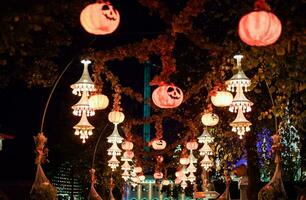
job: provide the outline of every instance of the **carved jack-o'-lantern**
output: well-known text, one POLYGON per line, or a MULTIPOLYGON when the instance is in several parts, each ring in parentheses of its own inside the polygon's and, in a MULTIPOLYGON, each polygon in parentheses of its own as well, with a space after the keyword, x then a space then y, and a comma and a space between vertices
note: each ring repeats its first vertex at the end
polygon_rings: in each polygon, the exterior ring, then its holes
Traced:
POLYGON ((244 16, 240 19, 238 31, 240 39, 247 44, 253 46, 264 46, 272 44, 277 41, 281 33, 282 27, 280 20, 276 17, 273 13, 265 11, 253 11, 244 16))
POLYGON ((123 150, 132 150, 133 148, 133 143, 129 141, 124 141, 121 145, 121 146, 123 150))
POLYGON ((167 142, 163 140, 159 140, 157 139, 153 141, 152 144, 153 149, 157 150, 161 150, 165 149, 167 143, 165 143, 167 142))
POLYGON ((173 85, 169 84, 164 84, 155 89, 152 94, 152 99, 155 105, 161 108, 173 108, 177 107, 182 103, 183 99, 183 93, 181 89, 173 85))
POLYGON ((120 20, 120 16, 118 11, 108 2, 103 2, 101 3, 97 3, 91 4, 84 8, 81 13, 80 18, 80 20, 81 24, 86 31, 93 34, 99 35, 103 35, 111 33, 116 30, 119 24, 120 20))
POLYGON ((196 150, 198 147, 198 143, 195 141, 191 141, 187 142, 186 146, 188 150, 196 150))

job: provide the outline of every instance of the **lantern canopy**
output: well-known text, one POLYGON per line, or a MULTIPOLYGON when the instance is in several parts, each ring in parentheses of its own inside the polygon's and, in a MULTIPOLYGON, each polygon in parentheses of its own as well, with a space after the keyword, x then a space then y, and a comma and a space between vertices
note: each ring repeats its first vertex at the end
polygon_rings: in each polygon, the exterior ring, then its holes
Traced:
POLYGON ((118 156, 121 155, 122 150, 119 148, 116 142, 114 142, 111 147, 107 150, 109 156, 110 155, 114 155, 118 156))
POLYGON ((207 155, 212 155, 213 153, 211 147, 206 143, 204 143, 204 145, 202 147, 199 151, 201 153, 198 153, 202 156, 207 155))
POLYGON ((114 124, 114 129, 111 135, 107 137, 108 143, 122 143, 123 139, 120 135, 118 131, 117 124, 114 124))
POLYGON ((206 170, 207 170, 211 167, 213 166, 213 161, 210 160, 208 156, 209 155, 205 155, 202 161, 201 162, 201 166, 206 170))
POLYGON ((82 143, 85 143, 86 139, 88 139, 88 136, 90 136, 94 133, 91 131, 95 128, 88 122, 85 111, 84 113, 83 111, 80 121, 73 127, 75 130, 75 135, 80 135, 80 139, 82 139, 82 143))
POLYGON ((72 92, 73 94, 81 96, 84 91, 88 96, 90 91, 91 92, 95 91, 95 86, 93 82, 90 77, 88 70, 88 65, 92 62, 88 60, 82 60, 81 62, 83 65, 83 72, 81 77, 75 84, 71 85, 71 87, 73 90, 72 92))
POLYGON ((234 92, 236 88, 240 87, 244 88, 245 91, 248 91, 248 88, 251 84, 251 80, 246 76, 244 72, 241 68, 241 61, 243 57, 243 55, 235 55, 234 58, 236 59, 237 63, 238 72, 237 73, 233 75, 231 79, 226 81, 225 83, 227 86, 227 90, 230 91, 234 92))
POLYGON ((80 100, 76 104, 72 106, 73 112, 73 114, 77 116, 81 116, 83 111, 84 112, 85 112, 87 116, 93 116, 95 113, 94 109, 91 107, 90 107, 87 95, 86 93, 82 93, 82 96, 80 100))
POLYGON ((205 127, 203 132, 198 138, 199 143, 209 143, 213 142, 214 138, 210 135, 206 127, 205 127))
POLYGON ((239 108, 238 111, 236 118, 233 122, 230 123, 230 126, 232 126, 232 131, 237 133, 238 134, 240 139, 242 139, 242 137, 245 133, 246 132, 250 131, 250 127, 252 123, 247 120, 244 115, 242 111, 242 108, 239 108))
POLYGON ((108 166, 113 170, 111 171, 115 171, 115 169, 119 166, 120 162, 118 161, 116 156, 114 155, 113 154, 111 158, 108 162, 108 166))
POLYGON ((230 112, 237 112, 238 108, 241 107, 242 111, 245 112, 249 112, 251 111, 251 107, 253 104, 250 100, 245 97, 242 87, 237 87, 237 91, 234 99, 231 103, 229 109, 230 112))
POLYGON ((214 106, 219 107, 225 107, 230 105, 233 99, 233 95, 229 92, 225 91, 217 91, 216 94, 211 96, 211 101, 214 106))

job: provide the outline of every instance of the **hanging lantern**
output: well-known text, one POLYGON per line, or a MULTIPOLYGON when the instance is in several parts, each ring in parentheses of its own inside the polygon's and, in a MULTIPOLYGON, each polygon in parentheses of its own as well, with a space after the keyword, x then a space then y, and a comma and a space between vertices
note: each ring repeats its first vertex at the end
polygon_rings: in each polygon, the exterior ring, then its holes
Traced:
POLYGON ((238 72, 232 76, 233 77, 229 80, 225 81, 225 83, 227 86, 227 90, 230 91, 235 92, 235 88, 241 87, 244 88, 245 93, 247 90, 248 92, 248 88, 251 84, 251 80, 246 76, 244 72, 241 68, 241 60, 243 57, 243 55, 236 55, 235 54, 234 59, 236 59, 237 63, 238 72))
POLYGON ((199 151, 201 153, 198 153, 202 156, 207 155, 212 155, 213 153, 211 147, 206 143, 204 143, 204 145, 202 147, 199 151))
POLYGON ((202 161, 201 162, 201 166, 206 170, 207 170, 211 167, 213 166, 213 161, 210 160, 208 156, 209 155, 205 155, 202 161))
POLYGON ((163 173, 161 172, 155 172, 153 176, 155 180, 156 179, 162 179, 163 177, 163 173))
POLYGON ((121 166, 121 169, 124 170, 128 171, 131 170, 131 167, 129 163, 127 162, 129 161, 125 161, 121 166))
POLYGON ((197 169, 191 161, 189 165, 186 169, 188 173, 192 173, 197 171, 197 169))
POLYGON ((197 163, 197 159, 193 154, 193 150, 190 150, 190 152, 189 157, 188 157, 190 162, 195 163, 197 163))
POLYGON ((187 157, 181 157, 179 161, 180 163, 180 164, 184 165, 188 165, 190 162, 189 158, 187 157))
POLYGON ((153 139, 152 146, 154 150, 161 150, 165 149, 167 143, 165 142, 167 141, 155 139, 154 141, 153 139))
POLYGON ((189 141, 188 143, 187 141, 186 148, 189 150, 196 150, 198 147, 198 143, 195 141, 189 141))
POLYGON ((282 30, 282 26, 280 21, 273 13, 265 11, 254 11, 244 15, 241 19, 240 18, 238 31, 240 39, 247 44, 251 46, 266 46, 272 44, 276 42, 280 36, 282 30))
POLYGON ((132 177, 131 180, 135 183, 139 184, 140 182, 140 180, 138 176, 134 176, 136 177, 132 177))
POLYGON ((133 148, 133 143, 129 141, 125 140, 121 145, 122 149, 125 150, 132 150, 133 148))
POLYGON ((120 20, 120 16, 118 11, 108 2, 100 2, 102 3, 97 3, 91 4, 84 8, 81 13, 80 18, 80 20, 81 24, 86 31, 92 34, 98 35, 102 35, 109 34, 115 31, 117 28, 119 24, 120 20))
POLYGON ((91 131, 95 128, 88 122, 85 112, 83 112, 81 118, 81 119, 78 124, 73 127, 75 130, 75 135, 80 135, 80 139, 82 139, 82 143, 85 143, 85 140, 89 138, 87 137, 90 136, 94 133, 91 131))
POLYGON ((77 116, 81 116, 83 111, 84 112, 85 112, 87 116, 93 116, 95 113, 94 109, 92 107, 91 108, 89 104, 87 95, 84 93, 83 92, 81 99, 76 104, 72 106, 73 111, 73 115, 77 116))
POLYGON ((134 168, 135 173, 141 173, 142 171, 142 167, 139 166, 134 168))
POLYGON ((95 94, 91 96, 90 96, 89 100, 89 104, 92 109, 96 110, 100 110, 104 109, 108 106, 109 102, 109 100, 107 96, 102 94, 95 94))
POLYGON ((123 176, 121 177, 125 180, 123 181, 127 181, 129 178, 129 174, 127 170, 124 170, 124 171, 121 176, 123 176))
POLYGON ((82 75, 80 79, 74 84, 70 86, 73 90, 72 92, 74 95, 78 95, 81 96, 85 91, 86 95, 89 95, 89 92, 91 92, 95 91, 95 86, 91 79, 89 75, 88 69, 88 65, 92 62, 88 60, 82 60, 81 63, 83 63, 84 66, 82 75))
POLYGON ((117 124, 114 124, 114 129, 111 135, 107 137, 108 143, 122 143, 123 139, 120 135, 118 131, 117 124))
POLYGON ((124 113, 119 111, 113 111, 111 112, 110 112, 108 116, 108 120, 113 123, 116 124, 122 123, 124 121, 125 117, 124 113))
POLYGON ((253 104, 252 102, 245 97, 243 90, 241 87, 237 87, 237 92, 234 99, 231 104, 229 108, 229 111, 232 112, 237 112, 238 108, 241 107, 243 113, 244 112, 249 112, 251 111, 251 107, 253 104))
POLYGON ((253 124, 247 120, 244 115, 242 111, 242 108, 238 108, 238 112, 236 118, 233 122, 230 123, 230 126, 232 126, 232 131, 237 133, 238 134, 240 139, 242 139, 242 137, 245 133, 246 132, 250 131, 250 126, 253 124))
POLYGON ((206 127, 205 127, 203 132, 198 138, 198 142, 201 143, 209 143, 213 142, 214 138, 210 135, 206 127))
POLYGON ((217 91, 216 94, 211 96, 211 101, 214 106, 219 107, 225 107, 230 105, 233 99, 233 95, 229 92, 225 91, 217 91))
POLYGON ((132 151, 126 150, 128 151, 125 151, 123 155, 125 159, 126 158, 130 160, 132 160, 134 156, 134 152, 132 151))
POLYGON ((155 105, 161 108, 173 108, 177 107, 182 103, 183 99, 183 93, 181 89, 177 87, 172 84, 164 84, 155 89, 152 94, 152 99, 155 105))
POLYGON ((113 171, 118 167, 120 163, 117 159, 115 155, 112 155, 111 159, 108 161, 108 165, 112 170, 113 171))
POLYGON ((113 155, 117 156, 121 155, 122 150, 117 146, 117 143, 113 143, 111 147, 107 150, 108 154, 109 155, 113 155))
POLYGON ((219 118, 216 114, 212 113, 209 113, 202 115, 201 119, 202 123, 206 126, 214 126, 219 122, 219 118))

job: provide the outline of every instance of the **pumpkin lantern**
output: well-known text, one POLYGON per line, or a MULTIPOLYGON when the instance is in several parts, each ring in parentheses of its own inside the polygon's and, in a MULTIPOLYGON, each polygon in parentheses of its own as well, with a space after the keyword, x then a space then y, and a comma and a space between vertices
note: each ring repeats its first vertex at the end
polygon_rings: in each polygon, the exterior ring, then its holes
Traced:
POLYGON ((107 96, 102 94, 96 94, 92 95, 89 99, 89 103, 90 107, 94 109, 95 110, 100 110, 105 109, 108 105, 109 104, 109 100, 107 96))
POLYGON ((207 113, 203 115, 202 115, 201 119, 202 123, 206 126, 214 126, 219 122, 219 118, 216 114, 212 113, 207 113))
POLYGON ((115 31, 117 28, 119 24, 120 20, 120 16, 118 11, 108 2, 100 2, 102 3, 97 3, 91 4, 84 8, 81 13, 80 16, 80 20, 81 24, 86 31, 92 34, 98 35, 102 35, 109 34, 115 31))
POLYGON ((273 13, 265 11, 254 11, 244 15, 241 19, 240 18, 238 31, 240 39, 247 44, 251 46, 266 46, 275 43, 280 36, 282 30, 282 26, 280 21, 273 13))
POLYGON ((153 149, 157 150, 161 150, 165 149, 166 145, 166 141, 162 140, 155 139, 154 141, 153 139, 152 145, 153 149))
POLYGON ((155 180, 156 179, 162 179, 163 177, 163 173, 161 172, 155 172, 153 176, 155 180))
POLYGON ((154 90, 152 94, 152 99, 155 105, 161 108, 173 108, 177 107, 182 103, 183 99, 183 93, 181 89, 177 87, 172 84, 163 84, 154 90))
POLYGON ((133 143, 129 141, 125 140, 121 145, 122 149, 125 150, 132 150, 133 148, 133 143))
POLYGON ((109 121, 115 124, 118 124, 124 121, 125 116, 124 113, 123 113, 119 111, 111 111, 108 116, 109 121))
POLYGON ((187 141, 186 148, 189 150, 196 150, 198 147, 198 143, 195 141, 189 141, 188 143, 187 141))
POLYGON ((211 96, 211 101, 214 106, 221 107, 229 106, 231 103, 233 99, 233 95, 229 92, 225 91, 217 91, 216 94, 211 96))
POLYGON ((128 150, 124 152, 123 157, 130 160, 133 159, 134 155, 134 152, 129 150, 128 150))

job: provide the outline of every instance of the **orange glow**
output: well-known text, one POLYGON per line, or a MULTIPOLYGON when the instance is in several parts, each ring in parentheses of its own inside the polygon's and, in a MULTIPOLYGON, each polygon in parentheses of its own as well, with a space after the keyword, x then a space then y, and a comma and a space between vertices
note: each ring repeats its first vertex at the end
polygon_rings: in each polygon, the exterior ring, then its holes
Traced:
POLYGON ((106 3, 97 3, 91 4, 84 8, 81 13, 80 16, 80 20, 81 24, 86 31, 93 34, 98 35, 102 35, 109 34, 113 32, 117 29, 118 26, 120 21, 120 17, 119 12, 115 9, 113 7, 109 2, 104 2, 106 3))
POLYGON ((277 40, 280 36, 282 28, 281 22, 280 21, 273 13, 264 11, 255 11, 243 16, 240 21, 238 31, 241 40, 247 44, 251 46, 266 46, 272 44, 277 41, 277 40))
POLYGON ((183 99, 183 93, 181 89, 173 85, 166 84, 161 86, 160 86, 153 91, 152 95, 152 99, 155 105, 161 108, 173 108, 177 107, 182 103, 183 99))

